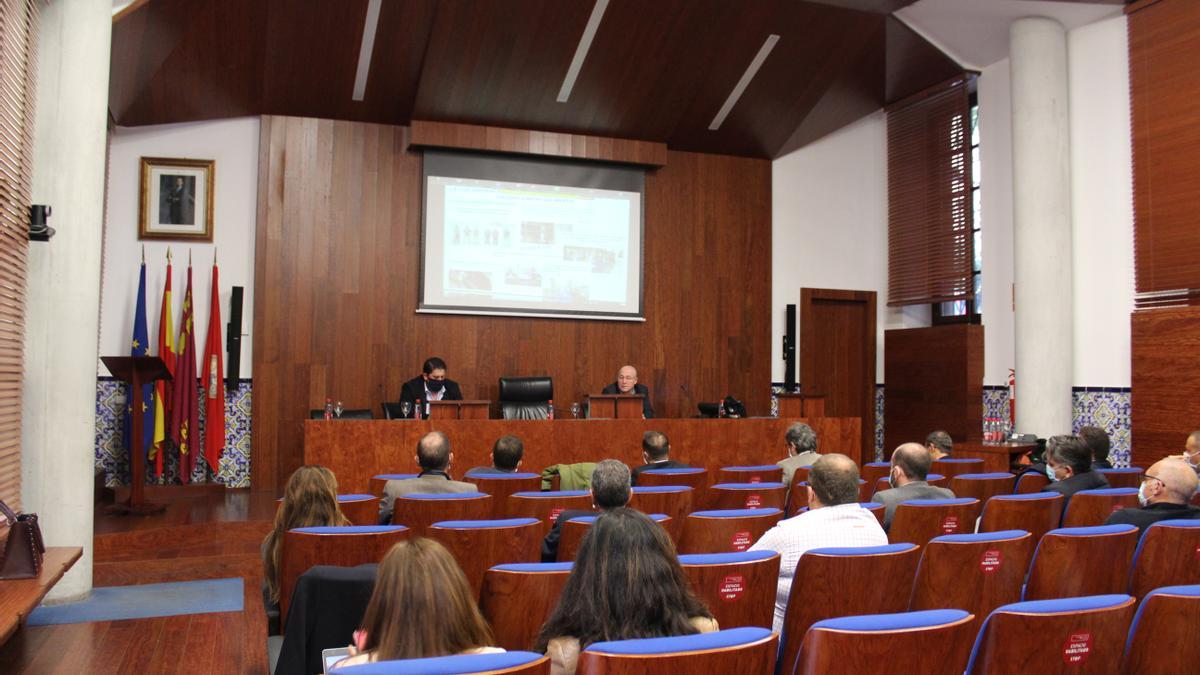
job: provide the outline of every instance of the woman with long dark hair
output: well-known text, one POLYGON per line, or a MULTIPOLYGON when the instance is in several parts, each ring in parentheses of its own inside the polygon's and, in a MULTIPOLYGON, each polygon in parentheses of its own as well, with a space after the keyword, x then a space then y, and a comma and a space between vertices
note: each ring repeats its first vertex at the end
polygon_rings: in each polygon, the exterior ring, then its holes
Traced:
POLYGON ((551 656, 551 675, 569 675, 575 672, 579 652, 595 642, 685 635, 715 631, 718 627, 710 612, 692 592, 673 545, 663 529, 644 514, 630 508, 622 507, 608 511, 599 517, 584 538, 558 605, 540 632, 535 648, 551 656))

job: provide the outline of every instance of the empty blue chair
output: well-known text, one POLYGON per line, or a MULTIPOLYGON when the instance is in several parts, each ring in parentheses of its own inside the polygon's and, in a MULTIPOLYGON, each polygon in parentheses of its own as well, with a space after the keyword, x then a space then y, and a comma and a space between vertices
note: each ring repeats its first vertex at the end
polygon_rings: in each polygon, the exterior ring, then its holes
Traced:
POLYGON ((616 675, 653 672, 672 673, 725 673, 729 672, 768 673, 774 670, 778 637, 767 628, 745 627, 684 636, 593 643, 580 654, 577 670, 578 675, 616 675))
POLYGON ((1042 537, 1035 551, 1022 597, 1023 601, 1122 593, 1127 589, 1132 556, 1137 543, 1138 529, 1132 525, 1112 525, 1094 527, 1062 528, 1051 530, 1042 537))
POLYGON ((1013 603, 997 608, 985 621, 975 641, 967 668, 969 674, 1036 672, 1077 672, 1073 669, 1088 665, 1092 672, 1116 672, 1124 647, 1125 638, 1134 610, 1134 599, 1128 595, 1118 594, 1013 603))
POLYGON ((470 654, 414 659, 385 661, 341 668, 336 671, 348 675, 454 675, 502 671, 507 675, 530 675, 549 672, 549 658, 543 655, 531 652, 514 651, 494 654, 470 654))
POLYGON ((1117 488, 1127 487, 1136 489, 1140 487, 1141 479, 1144 469, 1140 467, 1126 467, 1128 468, 1096 469, 1097 472, 1105 476, 1109 483, 1110 487, 1117 488))
POLYGON ((1123 672, 1144 675, 1166 675, 1195 671, 1200 663, 1200 641, 1195 640, 1194 629, 1200 622, 1200 585, 1166 586, 1155 590, 1143 599, 1133 620, 1126 643, 1123 672))
POLYGON ((678 549, 682 553, 709 553, 745 551, 767 531, 782 519, 783 511, 777 508, 698 511, 690 513, 686 518, 678 549))
POLYGON ((495 565, 485 572, 480 599, 480 611, 492 627, 497 646, 510 650, 527 649, 532 646, 540 629, 556 606, 573 566, 571 562, 561 563, 528 563, 495 565))
POLYGON ((757 550, 740 552, 709 554, 685 554, 679 556, 679 561, 689 579, 696 594, 710 610, 720 626, 728 628, 750 626, 771 628, 773 619, 774 605, 781 558, 775 551, 757 550))
POLYGON ((1200 567, 1194 553, 1200 551, 1200 520, 1182 520, 1174 519, 1155 522, 1143 531, 1133 557, 1130 594, 1141 599, 1153 590, 1165 586, 1200 584, 1200 567))
POLYGON ((885 667, 880 658, 881 654, 894 655, 894 667, 903 664, 904 671, 913 673, 955 675, 961 674, 968 658, 974 615, 958 609, 946 609, 874 615, 851 616, 820 621, 812 625, 806 634, 795 664, 781 664, 780 673, 802 675, 822 675, 828 673, 862 673, 879 672, 885 667))

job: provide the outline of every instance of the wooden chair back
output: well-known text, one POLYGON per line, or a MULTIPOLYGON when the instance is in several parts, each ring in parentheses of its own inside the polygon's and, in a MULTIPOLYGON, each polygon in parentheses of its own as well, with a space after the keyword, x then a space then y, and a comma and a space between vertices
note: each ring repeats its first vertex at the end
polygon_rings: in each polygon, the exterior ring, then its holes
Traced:
POLYGON ((961 498, 968 497, 977 499, 984 505, 991 497, 1012 494, 1016 480, 1012 474, 1003 472, 995 473, 967 473, 958 475, 951 478, 949 488, 955 496, 961 498))
POLYGON ((551 491, 541 492, 537 491, 517 492, 508 497, 509 503, 507 511, 515 517, 535 518, 541 521, 542 537, 547 534, 564 510, 590 510, 592 506, 592 497, 590 491, 583 490, 573 491, 551 491))
POLYGON ((906 612, 909 600, 908 592, 897 592, 897 588, 911 589, 920 557, 920 547, 912 544, 893 544, 876 547, 810 550, 801 556, 793 578, 799 582, 792 584, 786 612, 780 665, 795 664, 805 635, 814 623, 831 618, 856 615, 906 612))
POLYGON ((886 507, 881 504, 873 502, 860 502, 860 506, 872 512, 876 517, 881 527, 883 526, 886 515, 886 507))
POLYGON ((297 579, 310 568, 317 565, 330 565, 348 567, 371 563, 378 563, 394 545, 409 538, 412 534, 410 529, 402 526, 389 525, 385 526, 354 526, 297 528, 284 533, 279 574, 280 588, 280 627, 285 626, 287 613, 297 579))
POLYGON ((1162 587, 1151 592, 1142 600, 1131 625, 1126 645, 1122 672, 1131 675, 1171 675, 1193 671, 1200 662, 1200 642, 1195 639, 1195 627, 1200 624, 1200 586, 1196 585, 1162 587))
POLYGON ((689 514, 684 523, 682 538, 678 547, 679 553, 717 553, 745 551, 783 518, 783 510, 776 509, 745 509, 702 511, 689 514))
POLYGON ((637 487, 676 486, 687 486, 694 488, 693 499, 693 508, 698 509, 706 507, 710 478, 707 469, 700 467, 691 467, 687 468, 665 469, 655 469, 647 470, 638 475, 637 487))
POLYGON ((580 654, 576 672, 580 675, 647 675, 653 673, 771 673, 774 669, 778 637, 767 629, 746 627, 723 630, 712 633, 646 640, 631 640, 592 644, 580 654))
POLYGON ((911 611, 953 608, 965 610, 976 616, 971 622, 971 637, 977 632, 981 622, 997 607, 1019 601, 1035 544, 1029 532, 1015 530, 1004 532, 943 536, 932 539, 924 548, 918 569, 909 607, 911 611))
POLYGON ((880 479, 885 479, 884 483, 886 486, 886 479, 889 475, 891 470, 891 466, 890 462, 871 462, 863 465, 860 472, 860 479, 866 480, 869 484, 876 485, 880 479))
POLYGON ((900 503, 895 510, 888 536, 891 543, 912 543, 923 546, 935 537, 956 534, 970 534, 974 532, 980 508, 980 501, 972 498, 956 498, 952 499, 915 500, 900 503))
POLYGON ((1129 488, 1138 489, 1141 485, 1144 469, 1140 467, 1128 467, 1126 468, 1102 469, 1096 469, 1097 472, 1105 476, 1111 488, 1129 488))
POLYGON ((679 561, 690 580, 693 590, 709 609, 721 628, 755 626, 770 629, 772 625, 777 584, 781 558, 778 553, 770 551, 747 551, 739 553, 681 555, 679 561))
POLYGON ((868 673, 880 671, 882 654, 903 664, 904 672, 928 674, 961 675, 969 656, 975 616, 966 611, 951 609, 868 616, 852 616, 821 621, 813 625, 804 638, 797 662, 791 667, 783 663, 780 672, 801 675, 824 675, 828 673, 868 673))
POLYGON ((1135 508, 1139 506, 1137 488, 1109 488, 1107 489, 1084 490, 1074 494, 1067 505, 1062 520, 1062 527, 1085 527, 1103 525, 1114 512, 1124 508, 1135 508))
MULTIPOLYGON (((931 473, 927 475, 925 482, 932 486, 943 487, 948 487, 949 482, 947 478, 940 474, 931 473)), ((891 488, 889 477, 885 475, 875 481, 873 494, 876 492, 880 492, 891 488)))
POLYGON ((497 646, 510 650, 531 650, 542 625, 557 605, 572 568, 572 563, 498 564, 485 572, 480 600, 480 610, 493 629, 497 646))
POLYGON ((394 473, 392 474, 379 474, 374 476, 369 479, 369 492, 379 498, 383 497, 386 483, 390 480, 405 480, 418 477, 418 474, 410 473, 394 473))
POLYGON ((787 493, 787 505, 785 510, 787 518, 797 514, 801 508, 806 507, 808 503, 807 488, 807 482, 808 470, 802 471, 798 468, 793 474, 787 493))
POLYGON ((709 493, 709 510, 776 508, 782 510, 785 506, 787 487, 779 482, 763 482, 761 483, 719 483, 711 487, 709 493))
POLYGON ((398 497, 393 501, 392 523, 405 525, 413 530, 413 536, 425 536, 429 526, 436 522, 448 520, 487 520, 493 511, 491 494, 477 493, 428 494, 411 494, 398 497))
POLYGON ((1021 602, 1000 607, 986 619, 976 639, 966 672, 972 675, 1045 672, 1074 673, 1117 673, 1127 633, 1134 610, 1134 599, 1126 595, 1068 598, 1047 602, 1021 602))
POLYGON ((1132 525, 1113 525, 1100 527, 1068 528, 1053 530, 1044 535, 1036 549, 1022 600, 1036 600, 1123 593, 1128 587, 1132 556, 1138 540, 1138 529, 1132 525))
MULTIPOLYGON (((578 516, 562 524, 557 552, 557 562, 567 562, 575 560, 583 538, 599 516, 594 514, 586 516, 578 516)), ((664 514, 646 514, 666 530, 669 534, 672 527, 672 518, 664 514)))
POLYGON ((1032 472, 1026 472, 1017 477, 1014 489, 1014 494, 1025 494, 1040 493, 1050 483, 1049 479, 1044 473, 1032 472))
POLYGON ((499 519, 514 517, 514 515, 508 512, 509 504, 508 497, 516 492, 531 491, 540 491, 541 481, 541 475, 533 473, 494 474, 472 474, 468 473, 462 480, 476 485, 480 492, 492 495, 492 518, 499 519))
POLYGON ((979 527, 979 532, 992 532, 1012 530, 1024 530, 1030 532, 1036 543, 1046 533, 1058 527, 1064 496, 1056 493, 998 495, 990 499, 985 503, 979 527))
POLYGON ((1152 524, 1143 531, 1133 559, 1133 567, 1129 593, 1139 598, 1144 598, 1154 589, 1167 586, 1200 584, 1200 520, 1166 520, 1152 524))
POLYGON ((448 549, 458 562, 478 599, 481 591, 485 572, 495 565, 537 562, 540 558, 540 549, 542 538, 538 521, 532 518, 515 518, 517 519, 444 521, 431 525, 426 532, 426 536, 439 542, 448 549))
POLYGON ((646 514, 665 514, 671 518, 664 524, 674 543, 678 544, 686 517, 693 509, 694 488, 687 486, 633 486, 629 506, 646 514))
POLYGON ((950 481, 958 475, 976 473, 981 472, 984 468, 984 460, 976 458, 944 458, 932 461, 931 472, 944 476, 950 481))
POLYGON ((344 494, 337 497, 340 510, 353 525, 367 526, 376 525, 379 519, 379 498, 371 494, 344 494))
POLYGON ((775 463, 766 465, 736 466, 719 468, 717 476, 717 483, 757 483, 772 482, 777 483, 782 481, 783 469, 775 463))

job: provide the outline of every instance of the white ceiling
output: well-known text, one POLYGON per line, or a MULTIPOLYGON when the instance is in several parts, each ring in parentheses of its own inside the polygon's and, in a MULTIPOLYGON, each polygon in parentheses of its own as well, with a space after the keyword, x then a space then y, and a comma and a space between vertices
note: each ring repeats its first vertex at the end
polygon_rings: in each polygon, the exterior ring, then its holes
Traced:
POLYGON ((916 3, 895 12, 896 16, 968 69, 978 70, 1008 57, 1009 27, 1015 19, 1032 16, 1055 18, 1069 30, 1120 14, 1122 5, 1020 0, 920 0, 916 3))

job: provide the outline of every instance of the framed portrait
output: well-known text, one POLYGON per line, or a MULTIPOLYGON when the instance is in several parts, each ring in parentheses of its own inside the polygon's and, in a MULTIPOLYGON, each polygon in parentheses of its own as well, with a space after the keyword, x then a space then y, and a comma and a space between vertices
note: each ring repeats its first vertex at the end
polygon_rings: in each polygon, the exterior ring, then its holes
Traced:
POLYGON ((213 237, 213 201, 215 160, 182 159, 141 157, 140 170, 139 239, 164 240, 182 240, 212 242, 213 237))

